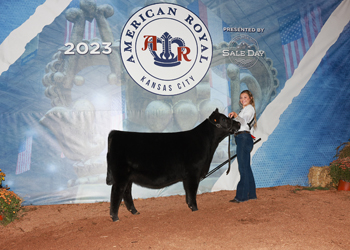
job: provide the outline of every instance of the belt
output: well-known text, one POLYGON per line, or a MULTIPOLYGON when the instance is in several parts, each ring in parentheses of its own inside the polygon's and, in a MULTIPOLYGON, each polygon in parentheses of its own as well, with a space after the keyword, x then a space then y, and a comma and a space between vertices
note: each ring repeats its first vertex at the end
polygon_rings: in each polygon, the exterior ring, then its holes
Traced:
POLYGON ((236 136, 240 134, 250 134, 250 132, 248 131, 241 131, 234 133, 234 136, 236 136))

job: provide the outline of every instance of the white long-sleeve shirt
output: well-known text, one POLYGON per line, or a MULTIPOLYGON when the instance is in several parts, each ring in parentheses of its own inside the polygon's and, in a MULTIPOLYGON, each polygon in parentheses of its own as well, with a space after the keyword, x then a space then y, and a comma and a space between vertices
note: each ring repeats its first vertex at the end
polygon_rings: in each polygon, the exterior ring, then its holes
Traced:
POLYGON ((240 111, 238 115, 235 119, 237 121, 241 123, 241 126, 238 132, 241 131, 246 131, 250 132, 250 129, 248 123, 252 121, 254 117, 255 113, 255 111, 254 107, 250 104, 249 104, 240 111))

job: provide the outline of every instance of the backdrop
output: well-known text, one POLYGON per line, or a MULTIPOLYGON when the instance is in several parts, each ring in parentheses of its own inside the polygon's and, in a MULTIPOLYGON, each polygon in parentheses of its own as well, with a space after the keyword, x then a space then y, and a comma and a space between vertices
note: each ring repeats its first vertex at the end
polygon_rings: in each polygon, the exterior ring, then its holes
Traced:
MULTIPOLYGON (((6 174, 5 184, 25 199, 24 205, 109 201, 110 187, 105 184, 106 170, 106 145, 108 133, 113 129, 132 131, 165 133, 192 129, 208 117, 215 108, 226 114, 233 110, 239 112, 239 95, 242 90, 249 89, 253 92, 257 105, 258 126, 253 135, 263 139, 255 145, 252 154, 252 166, 258 188, 282 185, 308 185, 307 175, 310 167, 328 165, 333 159, 338 145, 350 138, 349 70, 350 4, 350 0, 280 1, 275 0, 233 1, 187 0, 165 1, 185 7, 200 18, 209 31, 213 46, 213 54, 209 70, 200 83, 183 94, 163 96, 146 91, 132 80, 120 59, 120 38, 124 26, 135 12, 150 4, 164 1, 81 0, 45 0, 19 1, 1 1, 0 66, 0 167, 6 174), (92 43, 98 43, 101 51, 106 48, 104 42, 110 42, 110 54, 91 54, 92 43), (81 45, 72 56, 66 53, 70 42, 81 45), (84 7, 89 4, 102 11, 93 13, 84 7)), ((201 182, 198 193, 235 189, 240 176, 234 161, 230 175, 225 174, 227 165, 201 182)), ((133 185, 133 198, 141 198, 184 194, 183 185, 179 183, 163 189, 153 190, 133 185)), ((211 165, 211 170, 227 159, 228 140, 224 140, 218 147, 211 165)), ((235 154, 235 145, 232 141, 231 154, 235 154)))

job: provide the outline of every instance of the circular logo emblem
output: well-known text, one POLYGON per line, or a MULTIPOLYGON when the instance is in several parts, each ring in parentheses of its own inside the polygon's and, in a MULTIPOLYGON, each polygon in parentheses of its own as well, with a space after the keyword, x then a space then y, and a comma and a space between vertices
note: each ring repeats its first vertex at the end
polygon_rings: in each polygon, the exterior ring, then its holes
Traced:
POLYGON ((212 58, 212 43, 210 35, 204 23, 193 13, 187 9, 178 5, 165 3, 160 3, 147 6, 136 12, 128 21, 124 27, 121 35, 120 44, 121 57, 124 65, 131 78, 140 86, 146 90, 156 94, 169 96, 183 93, 195 87, 203 78, 206 74, 210 66, 212 58))
POLYGON ((238 35, 231 40, 229 44, 230 58, 231 62, 241 68, 250 68, 254 66, 258 60, 259 55, 260 57, 261 51, 259 51, 259 47, 257 41, 253 38, 247 35, 238 35))

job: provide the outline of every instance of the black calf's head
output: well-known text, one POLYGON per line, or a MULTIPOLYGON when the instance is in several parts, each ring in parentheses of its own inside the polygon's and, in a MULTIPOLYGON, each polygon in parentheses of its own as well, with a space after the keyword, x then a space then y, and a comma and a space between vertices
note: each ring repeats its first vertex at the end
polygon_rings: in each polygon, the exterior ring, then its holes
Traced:
POLYGON ((229 118, 223 114, 219 113, 217 108, 209 117, 209 121, 217 127, 221 129, 225 130, 229 133, 232 134, 239 130, 241 125, 240 124, 240 123, 234 120, 229 118))

